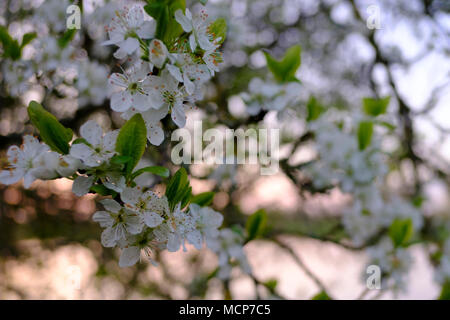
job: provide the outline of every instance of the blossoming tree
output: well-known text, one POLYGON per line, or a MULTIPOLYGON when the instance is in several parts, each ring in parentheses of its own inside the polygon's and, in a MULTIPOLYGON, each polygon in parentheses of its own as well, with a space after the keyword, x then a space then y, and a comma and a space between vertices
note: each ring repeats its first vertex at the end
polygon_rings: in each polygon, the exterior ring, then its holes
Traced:
MULTIPOLYGON (((407 196, 386 191, 386 182, 395 164, 396 152, 387 152, 382 142, 398 134, 398 124, 403 138, 410 139, 409 123, 403 110, 401 124, 392 121, 388 108, 394 98, 402 105, 401 99, 387 95, 363 98, 356 112, 327 106, 312 95, 305 95, 305 87, 299 74, 301 63, 301 43, 290 46, 280 54, 272 55, 270 50, 259 51, 265 66, 264 71, 243 79, 245 85, 224 89, 220 84, 215 87, 220 100, 226 89, 244 106, 246 118, 235 116, 226 108, 206 103, 208 90, 221 74, 221 68, 230 68, 223 53, 223 45, 237 46, 240 38, 235 29, 227 30, 227 17, 210 18, 204 6, 207 1, 196 1, 172 0, 150 0, 125 6, 110 1, 89 9, 89 3, 82 2, 83 30, 67 29, 65 11, 71 2, 50 0, 33 9, 31 25, 45 29, 45 33, 23 32, 19 39, 7 26, 0 26, 2 57, 1 66, 5 95, 16 101, 36 87, 44 89, 40 99, 28 99, 27 115, 38 137, 25 133, 22 146, 12 145, 7 149, 0 174, 0 184, 13 185, 22 181, 24 188, 29 189, 35 180, 71 179, 73 192, 78 198, 88 194, 96 195, 100 207, 91 218, 102 228, 100 239, 104 248, 119 248, 119 267, 141 266, 147 260, 157 269, 161 253, 191 249, 202 250, 209 248, 217 257, 217 266, 200 280, 204 284, 216 277, 223 281, 225 298, 230 296, 229 284, 235 270, 239 270, 254 282, 258 298, 262 287, 270 298, 281 298, 274 279, 258 279, 244 249, 247 244, 257 239, 269 240, 293 256, 296 262, 318 286, 317 299, 333 298, 317 276, 279 236, 289 234, 331 242, 350 250, 366 249, 370 265, 379 266, 383 289, 399 292, 407 287, 406 277, 412 261, 410 246, 422 241, 432 247, 431 260, 436 268, 436 278, 442 289, 441 298, 448 298, 450 290, 450 242, 446 236, 437 235, 435 222, 424 216, 422 208, 423 196, 419 187, 407 196), (338 219, 328 219, 325 232, 316 226, 308 227, 308 219, 280 224, 276 215, 259 209, 249 216, 232 214, 241 210, 231 203, 219 210, 213 206, 215 191, 231 197, 238 187, 238 164, 218 165, 202 176, 189 163, 175 169, 168 157, 173 146, 169 138, 174 130, 186 127, 190 116, 200 109, 209 117, 208 125, 241 128, 262 125, 272 114, 281 128, 288 132, 285 145, 290 147, 289 156, 280 159, 281 170, 302 196, 329 194, 338 189, 343 198, 349 197, 338 219), (70 96, 75 89, 78 108, 74 118, 82 118, 85 107, 112 112, 118 127, 105 131, 106 126, 90 117, 79 124, 68 123, 60 114, 53 115, 46 105, 53 96, 70 96), (213 191, 192 194, 192 178, 217 181, 213 191), (313 156, 305 162, 293 163, 291 156, 305 146, 313 156)), ((421 159, 406 147, 407 156, 417 166, 421 159)), ((436 170, 443 180, 448 179, 445 172, 436 170)))

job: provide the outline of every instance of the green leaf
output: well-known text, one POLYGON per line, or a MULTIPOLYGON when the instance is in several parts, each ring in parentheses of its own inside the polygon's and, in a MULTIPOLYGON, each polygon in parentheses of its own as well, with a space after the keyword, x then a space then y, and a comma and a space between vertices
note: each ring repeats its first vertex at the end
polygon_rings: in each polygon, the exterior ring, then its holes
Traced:
POLYGON ((132 158, 129 156, 115 155, 110 159, 110 163, 119 165, 128 163, 132 158))
POLYGON ((190 201, 191 203, 195 203, 203 207, 203 206, 207 206, 211 204, 214 198, 215 194, 214 192, 205 192, 192 196, 190 201))
POLYGON ((117 192, 113 190, 109 189, 103 185, 99 184, 97 184, 92 186, 91 185, 90 191, 91 191, 98 194, 102 196, 106 196, 110 195, 114 198, 117 194, 117 192))
POLYGON ((311 300, 332 300, 332 298, 324 291, 322 291, 320 292, 311 298, 311 300))
POLYGON ((265 210, 261 209, 251 215, 247 220, 246 226, 247 236, 247 242, 252 240, 262 235, 264 231, 266 225, 267 217, 265 210))
POLYGON ((79 138, 75 139, 72 143, 72 145, 77 144, 78 144, 82 143, 92 147, 92 146, 86 139, 82 138, 79 138))
POLYGON ((181 203, 181 207, 184 207, 189 202, 192 188, 191 190, 186 170, 183 167, 178 170, 170 180, 167 186, 166 191, 166 195, 168 199, 169 205, 172 209, 179 203, 181 203))
POLYGON ((208 1, 209 0, 199 0, 199 1, 202 5, 206 5, 208 1))
POLYGON ((359 125, 357 134, 358 136, 358 141, 359 149, 362 150, 366 149, 369 145, 370 145, 373 133, 373 122, 369 121, 361 121, 359 125))
POLYGON ((391 131, 395 130, 396 126, 386 121, 382 121, 374 120, 375 124, 382 126, 383 126, 389 130, 391 131))
POLYGON ((225 19, 223 18, 219 18, 209 25, 209 31, 213 36, 213 40, 220 38, 220 39, 217 43, 221 44, 225 41, 227 32, 227 23, 225 19))
POLYGON ((174 15, 175 12, 180 9, 184 12, 186 7, 185 0, 147 0, 147 5, 144 6, 144 10, 157 21, 157 26, 156 33, 155 37, 162 40, 170 47, 173 41, 183 33, 183 30, 180 24, 175 20, 174 15))
POLYGON ((63 36, 58 39, 58 44, 60 48, 64 48, 71 42, 75 35, 77 31, 77 29, 73 28, 75 29, 68 29, 63 35, 63 36))
POLYGON ((2 43, 3 49, 3 56, 15 60, 19 59, 21 56, 21 49, 17 40, 12 38, 9 34, 7 28, 3 26, 0 26, 0 42, 2 43))
POLYGON ((406 247, 414 232, 412 220, 411 217, 407 219, 395 219, 391 225, 389 229, 389 235, 395 247, 406 247))
POLYGON ((29 33, 27 33, 23 35, 22 40, 20 47, 20 49, 22 49, 33 40, 37 37, 37 33, 33 32, 29 33))
POLYGON ((116 147, 116 151, 122 156, 127 156, 131 159, 126 163, 125 168, 125 173, 127 178, 130 176, 133 170, 143 155, 146 147, 147 137, 147 132, 144 120, 140 114, 135 114, 132 118, 128 120, 120 130, 117 138, 116 147))
POLYGON ((274 292, 278 283, 276 279, 271 279, 263 283, 266 288, 271 292, 274 292))
POLYGON ((380 99, 370 98, 364 98, 363 101, 363 109, 366 114, 372 116, 376 117, 377 116, 385 113, 389 104, 390 100, 390 96, 388 96, 380 99))
POLYGON ((443 286, 439 297, 438 300, 450 300, 450 282, 448 281, 446 282, 445 282, 443 286))
POLYGON ((282 82, 299 81, 295 78, 296 70, 300 67, 301 61, 301 48, 299 45, 295 45, 287 50, 284 56, 281 60, 277 60, 268 53, 264 52, 267 62, 267 66, 274 76, 277 81, 282 82))
POLYGON ((57 119, 57 118, 43 108, 39 103, 35 101, 31 101, 28 107, 28 112, 30 119, 33 124, 39 131, 42 140, 53 150, 58 152, 62 154, 67 154, 69 151, 69 143, 72 138, 73 134, 72 130, 63 126, 57 119))
POLYGON ((307 104, 307 121, 309 122, 318 119, 325 109, 324 108, 317 100, 314 96, 311 96, 307 104))
POLYGON ((140 175, 146 172, 154 174, 165 178, 169 177, 170 172, 167 168, 160 166, 149 166, 140 169, 136 171, 132 174, 131 178, 134 179, 140 175))

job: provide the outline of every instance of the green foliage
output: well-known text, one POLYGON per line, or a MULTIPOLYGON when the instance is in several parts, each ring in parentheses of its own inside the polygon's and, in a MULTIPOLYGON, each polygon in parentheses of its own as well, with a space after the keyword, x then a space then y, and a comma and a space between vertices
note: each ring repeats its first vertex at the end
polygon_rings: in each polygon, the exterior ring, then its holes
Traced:
POLYGON ((385 113, 389 104, 390 100, 390 96, 388 96, 380 99, 370 98, 364 98, 363 101, 363 109, 366 114, 372 116, 376 117, 377 116, 385 113))
POLYGON ((44 109, 41 104, 35 101, 31 101, 28 107, 28 114, 33 125, 38 129, 42 140, 53 150, 58 152, 62 154, 68 154, 69 150, 69 143, 72 138, 73 134, 72 130, 63 126, 52 114, 44 109))
POLYGON ((318 101, 314 96, 311 96, 307 103, 307 120, 308 122, 313 121, 319 118, 322 113, 323 113, 325 109, 324 108, 318 101))
POLYGON ((77 31, 77 29, 68 29, 63 35, 63 36, 58 39, 58 44, 60 48, 64 48, 71 42, 75 35, 77 31))
POLYGON ((192 188, 189 182, 186 170, 184 168, 180 168, 174 175, 170 180, 167 186, 166 191, 166 196, 167 196, 170 208, 173 209, 179 203, 181 203, 181 208, 184 208, 189 202, 191 198, 191 194, 192 188))
POLYGON ((199 0, 199 1, 202 5, 206 5, 208 1, 209 0, 199 0))
POLYGON ((357 134, 358 140, 359 149, 362 150, 366 149, 369 145, 370 145, 373 133, 373 122, 369 121, 361 121, 359 125, 357 134))
POLYGON ((10 36, 6 27, 0 25, 0 41, 3 47, 3 58, 10 58, 13 60, 17 60, 21 57, 22 49, 36 37, 36 33, 28 33, 23 36, 20 46, 18 41, 10 36))
POLYGON ((311 300, 332 300, 332 298, 324 291, 322 291, 320 292, 311 298, 311 300))
POLYGON ((180 36, 183 32, 181 25, 175 20, 174 15, 175 12, 180 9, 184 12, 186 7, 185 0, 147 0, 147 4, 144 6, 144 10, 157 21, 157 26, 156 33, 155 37, 163 41, 170 46, 175 39, 180 36))
POLYGON ((266 288, 271 292, 275 292, 276 288, 278 283, 276 279, 271 279, 263 283, 266 288))
POLYGON ((169 177, 170 172, 169 171, 167 168, 160 166, 150 166, 139 169, 132 174, 131 178, 134 179, 140 175, 146 172, 154 174, 165 178, 169 177))
POLYGON ((438 300, 450 300, 450 282, 447 281, 442 287, 442 288, 439 298, 438 296, 438 300))
POLYGON ((116 143, 116 151, 120 154, 118 155, 128 157, 130 158, 126 163, 124 168, 127 179, 131 176, 132 171, 139 161, 144 153, 146 145, 147 137, 147 132, 144 120, 140 114, 135 114, 132 118, 127 121, 121 129, 118 135, 116 143))
POLYGON ((406 247, 414 232, 413 225, 411 218, 406 219, 395 219, 391 225, 389 229, 389 235, 395 247, 406 247))
POLYGON ((210 24, 209 28, 209 32, 213 35, 214 40, 220 38, 220 39, 217 43, 221 44, 225 41, 227 32, 227 23, 225 19, 223 18, 219 18, 214 21, 214 22, 210 24))
POLYGON ((267 220, 267 215, 265 211, 266 210, 261 209, 259 210, 258 210, 250 216, 247 220, 246 226, 247 236, 247 242, 252 240, 262 235, 264 232, 267 220))
POLYGON ((108 188, 101 184, 97 184, 92 186, 91 185, 90 191, 91 191, 98 194, 102 196, 107 196, 111 195, 114 199, 117 195, 117 192, 108 188))
POLYGON ((214 198, 215 194, 214 192, 205 192, 192 196, 190 202, 193 203, 197 204, 203 207, 203 206, 207 206, 211 204, 214 198))
POLYGON ((21 50, 28 44, 37 37, 37 34, 34 32, 30 32, 32 33, 27 33, 23 35, 22 40, 20 47, 21 50))
POLYGON ((125 164, 131 160, 131 157, 129 156, 115 155, 110 159, 110 163, 119 165, 124 164, 125 164))
POLYGON ((284 56, 281 60, 277 60, 268 53, 264 52, 267 62, 267 66, 274 76, 276 80, 283 83, 285 82, 298 81, 295 77, 295 74, 301 63, 301 48, 299 45, 295 45, 287 50, 284 56))

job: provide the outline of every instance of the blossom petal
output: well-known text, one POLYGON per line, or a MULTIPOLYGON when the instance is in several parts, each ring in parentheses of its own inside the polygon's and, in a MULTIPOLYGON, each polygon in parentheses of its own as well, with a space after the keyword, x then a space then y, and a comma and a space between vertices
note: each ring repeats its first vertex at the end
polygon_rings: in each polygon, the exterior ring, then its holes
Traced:
MULTIPOLYGON (((191 32, 192 30, 192 20, 187 18, 184 14, 183 14, 181 9, 180 9, 175 12, 175 19, 182 27, 185 32, 191 32)), ((190 11, 188 14, 188 9, 186 9, 186 15, 190 15, 190 11)))
POLYGON ((76 143, 71 146, 70 153, 71 156, 81 160, 85 160, 91 157, 93 153, 93 149, 83 143, 76 143))
POLYGON ((101 235, 101 242, 104 247, 113 247, 116 245, 117 241, 115 237, 115 232, 113 228, 109 227, 103 231, 101 235))
POLYGON ((148 21, 144 21, 144 22, 136 31, 137 34, 140 38, 145 39, 149 39, 154 37, 156 29, 156 22, 155 20, 152 20, 148 21))
POLYGON ((153 125, 147 126, 147 137, 151 144, 158 146, 164 141, 164 132, 162 128, 157 124, 153 125))
POLYGON ((173 65, 169 64, 166 65, 166 66, 170 73, 174 78, 180 82, 183 82, 183 77, 181 72, 179 68, 173 65))
POLYGON ((190 244, 191 243, 196 248, 199 250, 203 249, 202 248, 202 242, 203 238, 201 233, 199 230, 195 230, 191 232, 189 232, 186 236, 186 238, 190 244))
POLYGON ((123 112, 127 110, 131 107, 132 102, 131 101, 131 96, 128 91, 120 91, 122 92, 117 92, 112 95, 111 98, 111 109, 114 111, 119 112, 123 112))
POLYGON ((181 243, 181 241, 180 236, 174 233, 170 233, 168 236, 167 249, 170 252, 175 252, 179 250, 181 243))
POLYGON ((94 181, 94 176, 84 177, 86 176, 78 176, 74 181, 72 186, 72 190, 74 194, 78 196, 82 196, 88 193, 94 181))
POLYGON ((181 128, 183 128, 185 125, 186 121, 186 117, 183 105, 182 103, 177 103, 179 104, 174 104, 171 115, 172 119, 177 126, 181 128))
POLYGON ((137 204, 140 198, 140 192, 134 188, 125 188, 121 193, 121 200, 126 203, 133 206, 137 204))
POLYGON ((195 35, 193 34, 192 33, 189 37, 189 41, 190 47, 192 52, 195 52, 197 46, 197 42, 195 38, 195 35))
POLYGON ((109 212, 103 211, 97 211, 93 216, 92 220, 100 224, 101 227, 106 228, 110 227, 113 225, 114 221, 109 212))
POLYGON ((137 93, 133 95, 131 99, 132 103, 133 106, 140 111, 145 111, 151 108, 151 103, 149 97, 149 96, 139 93, 137 93))
POLYGON ((116 201, 112 199, 105 199, 99 202, 104 206, 104 208, 107 210, 114 213, 118 213, 122 208, 120 204, 116 201))
POLYGON ((90 144, 94 146, 94 147, 100 145, 101 141, 101 138, 103 134, 102 128, 98 125, 96 121, 92 120, 89 120, 80 127, 80 133, 83 138, 87 140, 90 144))
POLYGON ((125 41, 121 43, 120 48, 122 49, 129 55, 135 52, 139 47, 139 43, 138 39, 131 37, 130 37, 125 40, 125 41))
POLYGON ((152 228, 156 227, 162 223, 163 222, 163 218, 161 216, 154 212, 144 212, 143 216, 145 224, 149 227, 152 228))
POLYGON ((140 251, 139 247, 135 246, 131 246, 133 247, 128 247, 123 249, 119 260, 119 266, 123 268, 124 267, 128 267, 132 266, 138 262, 140 258, 140 251))
POLYGON ((0 183, 7 185, 10 185, 16 183, 22 179, 25 173, 23 169, 19 169, 11 170, 2 170, 0 173, 0 183))

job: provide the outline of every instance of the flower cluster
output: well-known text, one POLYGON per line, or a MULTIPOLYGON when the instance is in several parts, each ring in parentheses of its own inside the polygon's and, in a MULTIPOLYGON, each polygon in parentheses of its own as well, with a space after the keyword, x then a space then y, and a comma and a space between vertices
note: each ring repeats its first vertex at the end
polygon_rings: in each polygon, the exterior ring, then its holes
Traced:
POLYGON ((3 65, 11 94, 17 95, 37 78, 46 82, 48 87, 54 89, 59 85, 72 83, 77 90, 80 102, 89 97, 84 103, 102 103, 106 96, 105 83, 110 86, 111 109, 119 113, 128 122, 119 130, 104 132, 97 122, 89 120, 79 127, 80 136, 74 140, 70 129, 66 128, 37 102, 31 101, 28 111, 32 122, 39 130, 44 143, 31 136, 25 136, 21 147, 11 146, 7 152, 7 161, 0 173, 0 183, 9 185, 24 180, 24 187, 29 188, 36 179, 49 180, 65 177, 73 180, 72 191, 79 197, 91 192, 112 197, 101 200, 104 210, 95 213, 93 218, 103 229, 101 240, 104 247, 118 247, 122 249, 119 265, 125 267, 134 265, 139 259, 142 252, 155 264, 153 257, 155 250, 177 251, 188 243, 200 250, 205 244, 218 254, 222 278, 227 276, 233 262, 249 272, 249 267, 242 249, 245 239, 229 229, 220 229, 224 217, 214 210, 191 201, 191 189, 188 185, 175 185, 187 177, 185 171, 183 178, 171 180, 168 186, 172 191, 161 197, 135 180, 141 173, 150 172, 166 177, 170 174, 166 168, 151 166, 134 170, 144 153, 147 140, 154 145, 160 145, 165 137, 159 122, 169 113, 177 126, 183 127, 186 120, 185 110, 202 96, 202 85, 214 75, 222 58, 218 49, 223 39, 214 32, 218 32, 203 9, 198 15, 192 15, 189 9, 174 12, 175 22, 183 32, 169 44, 156 38, 157 21, 146 15, 138 4, 118 12, 107 29, 109 40, 102 44, 118 46, 113 57, 133 62, 127 70, 107 77, 107 69, 101 64, 87 60, 74 62, 79 52, 68 43, 63 43, 54 34, 63 30, 59 20, 62 10, 69 2, 51 1, 45 3, 38 10, 38 16, 48 22, 48 34, 33 43, 33 60, 8 60, 3 65), (56 15, 48 14, 56 10, 56 15))
POLYGON ((107 29, 110 40, 103 44, 119 46, 114 56, 119 59, 127 58, 132 61, 132 66, 121 73, 114 73, 110 76, 109 81, 112 93, 111 98, 111 109, 122 114, 123 118, 128 119, 134 114, 138 113, 142 114, 148 129, 150 143, 158 145, 164 140, 163 130, 159 126, 159 121, 169 114, 175 124, 179 127, 184 127, 186 120, 186 110, 193 107, 193 103, 202 98, 202 86, 207 81, 219 70, 218 65, 222 60, 221 53, 217 50, 220 46, 221 37, 216 37, 211 28, 212 23, 208 22, 206 13, 203 9, 199 15, 195 17, 187 8, 184 13, 180 10, 175 11, 175 18, 185 32, 171 44, 165 43, 160 39, 155 38, 156 25, 154 20, 146 20, 141 7, 136 5, 118 14, 107 29), (144 58, 139 58, 141 52, 144 58))
POLYGON ((49 147, 44 143, 40 143, 38 139, 27 134, 23 139, 23 143, 20 148, 16 146, 11 146, 7 152, 8 161, 4 170, 0 171, 0 183, 8 185, 16 183, 23 179, 25 188, 29 188, 34 181, 38 179, 45 180, 55 179, 61 177, 68 177, 74 174, 78 169, 81 164, 79 160, 69 155, 61 155, 57 152, 51 151, 49 147))
POLYGON ((141 252, 154 264, 157 264, 152 258, 154 250, 167 250, 171 252, 176 252, 182 247, 186 251, 185 242, 189 243, 198 249, 202 248, 203 243, 207 243, 219 235, 218 229, 222 224, 223 218, 221 214, 207 207, 201 207, 196 204, 192 204, 185 210, 181 210, 179 203, 174 209, 170 209, 167 197, 160 197, 150 190, 144 191, 141 187, 125 188, 120 194, 121 203, 111 199, 106 199, 101 202, 106 211, 99 211, 95 213, 93 219, 105 229, 102 234, 102 244, 106 247, 122 247, 122 252, 119 263, 121 267, 131 266, 139 261, 141 252))

